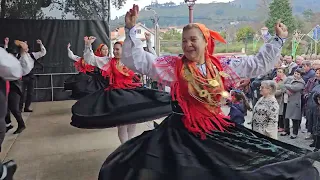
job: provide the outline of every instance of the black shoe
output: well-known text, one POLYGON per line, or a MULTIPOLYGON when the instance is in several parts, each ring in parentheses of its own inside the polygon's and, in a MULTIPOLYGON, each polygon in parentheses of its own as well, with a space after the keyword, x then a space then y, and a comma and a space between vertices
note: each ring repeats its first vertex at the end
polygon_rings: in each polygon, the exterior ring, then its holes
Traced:
POLYGON ((289 133, 281 133, 280 136, 289 136, 291 134, 289 133))
POLYGON ((13 180, 13 176, 17 169, 17 164, 12 160, 11 160, 7 162, 2 165, 6 167, 7 174, 4 179, 5 180, 13 180))
POLYGON ((308 146, 310 147, 315 147, 315 142, 313 142, 313 143, 308 146))
POLYGON ((26 108, 25 107, 24 112, 33 112, 33 110, 26 108))
POLYGON ((12 134, 19 134, 24 130, 27 128, 24 126, 22 127, 18 127, 17 130, 12 134))
POLYGON ((296 139, 297 137, 297 135, 293 135, 289 138, 292 139, 296 139))
POLYGON ((14 127, 12 125, 8 125, 10 126, 6 127, 6 132, 7 132, 14 127))

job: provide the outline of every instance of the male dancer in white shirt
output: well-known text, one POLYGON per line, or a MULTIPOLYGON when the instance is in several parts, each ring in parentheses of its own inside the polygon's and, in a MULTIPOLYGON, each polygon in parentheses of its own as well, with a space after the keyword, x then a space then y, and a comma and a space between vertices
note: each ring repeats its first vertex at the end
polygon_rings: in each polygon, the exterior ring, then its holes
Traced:
POLYGON ((20 52, 19 53, 18 58, 21 63, 26 65, 26 67, 23 71, 23 75, 22 80, 23 80, 22 91, 23 95, 20 101, 20 110, 22 111, 24 103, 25 101, 24 112, 32 112, 31 108, 30 110, 30 105, 31 105, 34 88, 34 83, 35 77, 33 73, 33 69, 36 61, 40 58, 46 55, 46 50, 44 46, 43 45, 41 40, 37 40, 37 43, 40 45, 41 51, 37 52, 33 52, 29 53, 29 49, 27 43, 25 42, 20 41, 16 41, 16 45, 20 48, 20 52), (26 95, 26 99, 24 99, 25 93, 26 95))

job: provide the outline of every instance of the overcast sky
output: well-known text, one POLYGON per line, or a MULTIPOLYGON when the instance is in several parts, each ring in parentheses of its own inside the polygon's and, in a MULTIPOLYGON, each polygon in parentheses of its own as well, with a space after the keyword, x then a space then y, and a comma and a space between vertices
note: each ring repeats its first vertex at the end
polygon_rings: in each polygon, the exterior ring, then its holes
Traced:
MULTIPOLYGON (((138 4, 141 9, 147 5, 150 5, 152 1, 153 0, 127 0, 126 5, 125 3, 124 7, 119 10, 113 7, 111 9, 111 18, 114 19, 115 17, 124 15, 130 7, 132 7, 133 4, 138 4)), ((196 3, 210 3, 214 1, 217 2, 225 2, 234 1, 232 0, 197 0, 196 3)), ((158 3, 163 3, 172 1, 173 2, 177 4, 181 3, 179 2, 184 2, 184 0, 158 0, 158 3)))

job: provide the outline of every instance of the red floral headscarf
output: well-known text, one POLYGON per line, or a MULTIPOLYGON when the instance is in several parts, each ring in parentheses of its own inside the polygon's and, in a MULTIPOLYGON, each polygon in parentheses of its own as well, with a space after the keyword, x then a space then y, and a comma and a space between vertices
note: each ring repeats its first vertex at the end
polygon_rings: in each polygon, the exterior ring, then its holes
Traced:
POLYGON ((108 46, 105 44, 100 44, 96 50, 94 54, 97 56, 102 57, 103 57, 102 52, 101 54, 101 50, 104 46, 108 46))

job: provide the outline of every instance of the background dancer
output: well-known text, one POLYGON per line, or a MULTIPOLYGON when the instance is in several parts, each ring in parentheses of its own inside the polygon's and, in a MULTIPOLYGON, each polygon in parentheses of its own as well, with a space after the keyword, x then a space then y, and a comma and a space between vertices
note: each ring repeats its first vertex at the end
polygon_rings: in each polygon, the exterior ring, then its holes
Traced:
MULTIPOLYGON (((23 74, 23 69, 26 68, 21 66, 26 64, 20 64, 20 62, 12 55, 6 52, 6 50, 2 48, 0 48, 0 152, 1 150, 1 145, 5 137, 6 130, 5 123, 5 118, 7 111, 7 100, 6 95, 8 92, 9 88, 6 89, 6 80, 10 81, 20 79, 23 74)), ((3 164, 1 162, 0 165, 0 179, 7 180, 12 180, 13 176, 16 171, 17 167, 16 163, 11 160, 3 164)))
MULTIPOLYGON (((106 87, 108 83, 102 76, 100 72, 99 68, 90 65, 86 63, 85 62, 83 58, 76 55, 70 50, 71 44, 69 43, 67 47, 68 51, 68 57, 76 62, 73 64, 79 73, 79 74, 72 76, 65 81, 64 86, 65 90, 72 90, 72 94, 71 97, 75 99, 79 99, 87 95, 97 91, 106 87)), ((108 55, 108 49, 107 45, 103 44, 101 44, 96 51, 96 52, 99 56, 103 57, 108 55)))
POLYGON ((122 42, 115 42, 113 50, 114 58, 100 57, 94 55, 91 46, 91 45, 95 40, 94 36, 85 40, 86 46, 84 54, 84 58, 87 63, 99 67, 103 72, 103 77, 110 77, 110 85, 107 89, 96 92, 85 97, 77 102, 72 108, 72 113, 73 113, 71 125, 82 128, 105 128, 114 127, 117 123, 119 138, 122 144, 134 136, 135 128, 134 124, 151 120, 167 115, 171 112, 170 101, 170 97, 167 93, 141 87, 142 83, 136 83, 134 79, 138 80, 135 74, 121 63, 120 60, 122 53, 122 42))
POLYGON ((262 46, 257 56, 250 56, 231 60, 230 64, 223 69, 219 60, 212 55, 214 47, 213 39, 225 42, 219 34, 206 28, 203 24, 189 24, 183 28, 182 43, 183 57, 167 56, 159 58, 142 50, 142 42, 136 38, 135 26, 138 14, 138 6, 134 5, 132 9, 127 13, 125 18, 126 22, 127 34, 123 49, 122 62, 133 70, 149 76, 154 79, 158 79, 173 82, 171 93, 173 98, 172 107, 173 113, 164 120, 156 130, 146 132, 122 145, 107 158, 100 171, 99 180, 115 179, 120 180, 128 179, 133 180, 143 179, 154 180, 158 179, 191 180, 196 179, 207 180, 211 179, 238 180, 254 180, 259 179, 263 180, 280 179, 304 180, 319 179, 319 173, 313 166, 313 162, 310 158, 319 158, 319 154, 312 154, 305 156, 309 151, 272 139, 231 122, 225 118, 221 109, 221 103, 222 97, 229 97, 225 89, 225 83, 232 84, 239 80, 231 70, 236 71, 241 78, 251 78, 267 72, 272 69, 281 51, 283 41, 288 35, 286 26, 280 23, 275 26, 276 38, 272 41, 262 46), (234 82, 230 81, 234 78, 234 82))
POLYGON ((27 64, 27 68, 23 70, 23 74, 22 81, 23 81, 22 88, 22 93, 23 93, 22 97, 20 101, 20 110, 21 112, 24 106, 24 112, 34 112, 30 108, 31 103, 32 101, 34 89, 34 85, 35 77, 33 71, 34 66, 36 61, 40 58, 46 55, 46 50, 41 40, 37 40, 37 44, 39 44, 41 49, 41 51, 37 52, 33 52, 29 53, 29 49, 27 43, 28 42, 17 41, 15 42, 16 44, 19 48, 19 53, 18 58, 21 63, 25 63, 27 64), (26 100, 25 98, 26 95, 26 100))
MULTIPOLYGON (((8 131, 13 128, 12 124, 11 123, 11 117, 10 112, 11 112, 17 121, 18 125, 18 127, 14 133, 12 134, 17 134, 22 132, 26 127, 20 110, 19 107, 20 100, 22 95, 22 91, 21 86, 22 83, 20 79, 12 81, 10 81, 10 90, 8 96, 8 107, 7 114, 5 119, 6 123, 6 131, 8 131)), ((11 55, 16 56, 17 53, 18 52, 13 49, 8 48, 9 40, 9 38, 5 38, 5 47, 8 53, 13 54, 11 55)))

